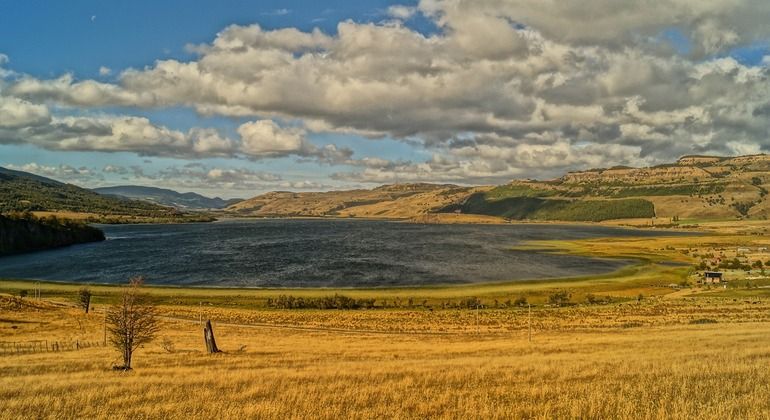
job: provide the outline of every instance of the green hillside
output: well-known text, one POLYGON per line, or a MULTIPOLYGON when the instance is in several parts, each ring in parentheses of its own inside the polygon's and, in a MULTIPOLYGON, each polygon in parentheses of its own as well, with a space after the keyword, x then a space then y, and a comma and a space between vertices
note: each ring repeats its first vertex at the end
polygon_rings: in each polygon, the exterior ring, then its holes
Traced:
POLYGON ((601 221, 614 219, 654 217, 655 213, 653 204, 645 199, 594 200, 549 199, 535 197, 522 196, 497 199, 490 199, 488 193, 475 193, 462 203, 451 205, 439 210, 444 213, 455 212, 495 216, 518 220, 551 220, 574 221, 601 221))
MULTIPOLYGON (((91 213, 105 217, 118 216, 128 216, 140 218, 144 221, 186 221, 189 217, 175 209, 142 201, 125 199, 111 196, 105 196, 83 188, 23 172, 0 168, 0 214, 6 214, 16 212, 58 212, 91 213)), ((111 221, 112 219, 99 220, 92 221, 111 221)), ((196 216, 199 220, 202 216, 196 216)))

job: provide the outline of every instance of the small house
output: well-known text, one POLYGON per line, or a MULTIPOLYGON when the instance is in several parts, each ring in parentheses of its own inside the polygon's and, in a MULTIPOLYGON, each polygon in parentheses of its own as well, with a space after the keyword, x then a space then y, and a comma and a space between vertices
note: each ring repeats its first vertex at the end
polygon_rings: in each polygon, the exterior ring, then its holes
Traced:
POLYGON ((703 281, 701 281, 705 284, 718 284, 724 281, 723 274, 722 272, 706 271, 703 276, 703 281))

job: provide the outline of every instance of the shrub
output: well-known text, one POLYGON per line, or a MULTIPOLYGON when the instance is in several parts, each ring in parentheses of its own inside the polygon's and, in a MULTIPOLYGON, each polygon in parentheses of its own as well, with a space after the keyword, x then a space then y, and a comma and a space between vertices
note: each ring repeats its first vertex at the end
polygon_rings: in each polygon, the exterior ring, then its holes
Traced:
POLYGON ((702 319, 698 319, 692 320, 688 323, 691 324, 696 325, 699 324, 716 324, 717 322, 716 320, 712 319, 704 318, 700 318, 702 319))
POLYGON ((280 309, 371 309, 375 307, 376 299, 355 299, 339 294, 317 298, 309 298, 297 297, 289 295, 279 295, 276 299, 269 298, 266 303, 268 307, 280 309))
POLYGON ((563 306, 569 303, 570 297, 571 299, 571 294, 566 291, 558 291, 548 296, 548 302, 553 305, 559 306, 563 306))

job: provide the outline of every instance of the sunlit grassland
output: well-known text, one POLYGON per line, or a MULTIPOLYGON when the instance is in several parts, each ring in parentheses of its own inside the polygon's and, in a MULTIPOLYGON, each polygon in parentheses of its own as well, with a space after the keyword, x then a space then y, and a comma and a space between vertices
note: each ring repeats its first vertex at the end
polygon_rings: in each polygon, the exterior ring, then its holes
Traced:
MULTIPOLYGON (((228 324, 217 319, 234 310, 220 308, 211 314, 222 355, 206 355, 198 322, 165 318, 159 339, 136 352, 134 371, 122 374, 109 369, 119 355, 109 348, 91 348, 78 351, 0 356, 0 418, 417 418, 434 417, 457 418, 761 418, 770 416, 770 355, 767 345, 770 323, 767 301, 756 304, 723 299, 679 299, 673 305, 661 298, 633 304, 571 308, 543 308, 534 313, 532 341, 528 340, 527 310, 496 311, 438 310, 438 318, 413 318, 413 326, 469 324, 467 330, 456 329, 443 334, 360 331, 350 325, 333 331, 334 320, 367 312, 385 326, 408 319, 414 311, 256 311, 267 317, 298 313, 322 328, 314 330, 228 324), (508 328, 494 330, 473 325, 478 315, 481 323, 496 320, 510 324, 508 328), (693 318, 709 316, 717 323, 696 325, 693 318), (624 325, 614 323, 616 311, 626 311, 624 325)), ((43 301, 18 310, 0 309, 0 340, 65 339, 97 340, 102 337, 101 306, 91 315, 43 301)))
MULTIPOLYGON (((106 346, 54 353, 0 354, 0 418, 477 418, 770 418, 770 348, 770 288, 672 289, 667 285, 689 279, 693 264, 692 249, 767 246, 769 238, 730 231, 718 234, 647 238, 618 238, 531 242, 525 247, 605 258, 623 258, 632 264, 608 275, 553 280, 406 288, 358 289, 243 289, 147 287, 162 315, 162 328, 156 340, 136 352, 133 372, 113 372, 111 366, 120 362, 118 353, 106 346), (283 310, 266 308, 265 301, 281 294, 319 298, 336 293, 356 298, 373 298, 390 304, 367 310, 283 310), (222 355, 206 355, 200 320, 212 319, 222 355), (473 296, 481 298, 482 309, 453 309, 451 303, 473 296), (571 295, 569 307, 548 305, 549 294, 567 290, 571 295), (587 304, 586 295, 612 296, 611 304, 587 304), (533 308, 495 304, 525 296, 533 308)), ((0 280, 0 342, 103 341, 105 307, 120 291, 117 286, 91 285, 96 308, 88 316, 74 306, 79 284, 0 280), (39 287, 43 300, 10 298, 39 287)))

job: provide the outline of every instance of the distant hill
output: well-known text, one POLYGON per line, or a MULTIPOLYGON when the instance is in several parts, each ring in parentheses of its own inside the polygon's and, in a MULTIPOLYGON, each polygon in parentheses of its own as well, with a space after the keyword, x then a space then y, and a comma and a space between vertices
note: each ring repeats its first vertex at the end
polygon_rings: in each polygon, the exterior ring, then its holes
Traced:
POLYGON ((423 208, 414 201, 415 198, 426 197, 419 202, 430 203, 442 202, 435 194, 446 193, 455 198, 450 191, 459 189, 464 197, 468 188, 462 188, 452 185, 420 184, 394 184, 378 187, 370 190, 362 189, 343 191, 313 192, 270 192, 229 206, 226 210, 231 213, 239 215, 289 217, 318 216, 367 217, 409 217, 416 213, 429 211, 431 207, 423 208))
POLYGON ((218 197, 210 198, 193 192, 181 193, 168 189, 140 186, 129 186, 121 186, 94 188, 93 191, 103 195, 112 196, 117 196, 154 203, 161 205, 174 207, 179 209, 192 210, 215 209, 221 209, 242 201, 242 199, 232 199, 226 200, 218 197))
POLYGON ((552 181, 517 181, 493 188, 483 193, 472 194, 462 201, 442 208, 438 212, 458 212, 540 220, 599 220, 646 217, 712 219, 739 218, 767 218, 770 213, 768 190, 770 186, 770 155, 752 155, 733 157, 701 156, 684 156, 676 162, 647 168, 618 167, 572 172, 552 181))
POLYGON ((451 185, 419 184, 403 184, 387 185, 369 190, 358 190, 302 193, 272 192, 249 199, 228 207, 225 211, 239 215, 296 217, 301 216, 373 217, 427 220, 422 216, 440 213, 455 213, 494 216, 517 220, 601 221, 605 220, 660 217, 665 218, 715 219, 736 218, 767 218, 770 214, 768 191, 770 187, 770 155, 751 155, 734 157, 704 156, 685 156, 675 162, 648 168, 617 167, 571 172, 557 179, 545 181, 521 180, 498 186, 462 187, 451 185))
POLYGON ((30 212, 51 212, 86 213, 96 215, 97 221, 102 221, 101 217, 116 216, 122 216, 141 219, 136 221, 151 221, 155 220, 174 221, 187 217, 175 209, 141 201, 100 195, 92 191, 70 184, 60 182, 47 178, 24 172, 0 168, 0 214, 30 212))

